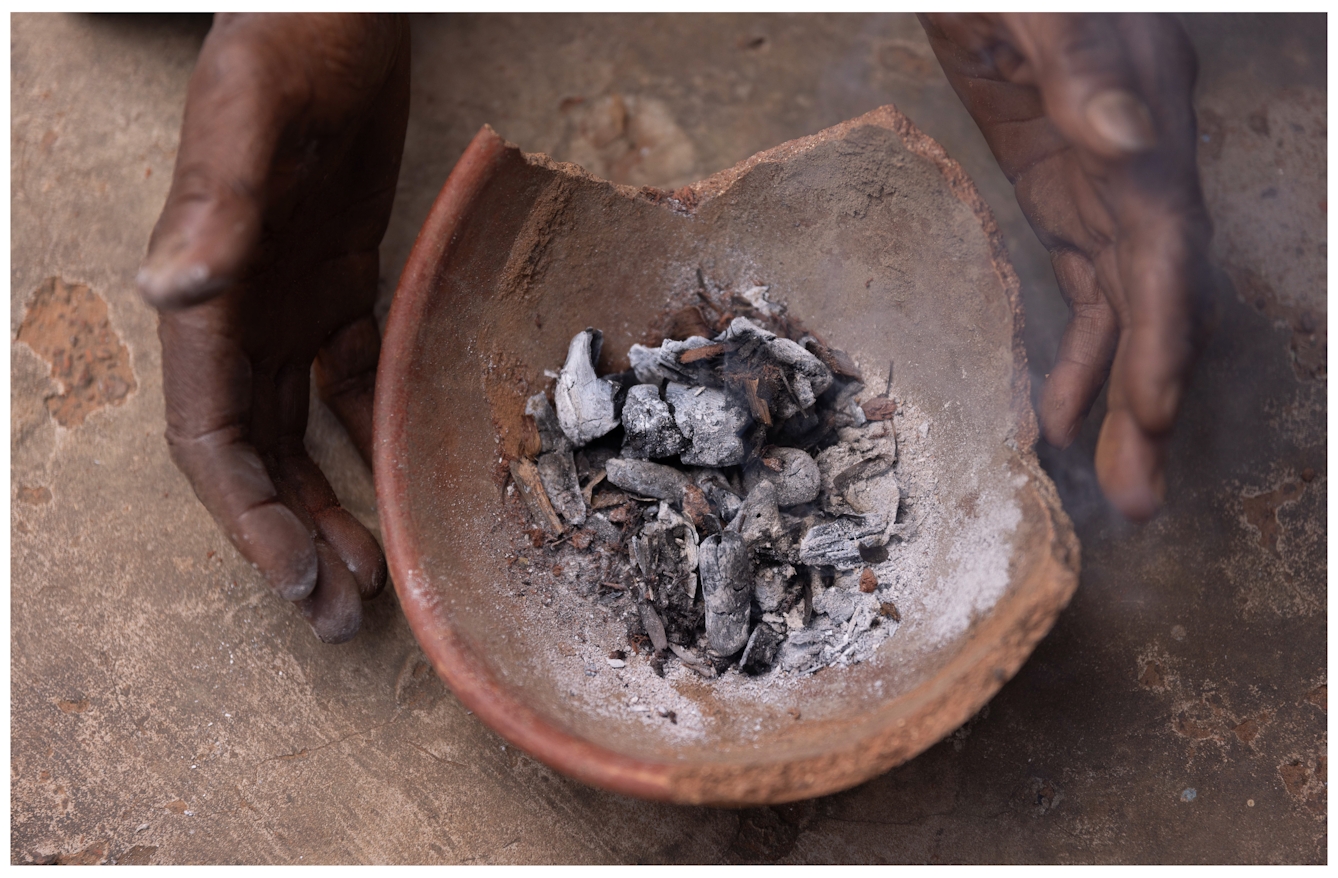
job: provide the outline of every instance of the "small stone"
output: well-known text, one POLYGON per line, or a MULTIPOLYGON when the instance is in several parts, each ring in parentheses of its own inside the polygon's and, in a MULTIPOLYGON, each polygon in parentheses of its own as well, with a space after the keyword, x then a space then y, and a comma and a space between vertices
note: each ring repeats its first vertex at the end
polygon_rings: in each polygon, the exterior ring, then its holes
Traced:
POLYGON ((769 481, 776 488, 776 502, 779 507, 784 508, 811 502, 817 498, 821 484, 821 475, 817 462, 801 449, 778 447, 766 449, 765 457, 780 464, 779 472, 759 461, 747 467, 744 474, 744 488, 750 492, 759 481, 769 481))
POLYGON ((872 569, 866 567, 861 574, 859 580, 859 590, 864 593, 872 593, 877 589, 878 581, 876 574, 872 569))
POLYGON ((1316 478, 1317 474, 1315 469, 1308 467, 1302 470, 1301 475, 1302 480, 1307 483, 1311 482, 1316 478))
POLYGON ((672 467, 647 461, 612 458, 606 464, 606 474, 608 482, 635 495, 677 502, 680 498, 685 487, 691 483, 688 476, 681 471, 672 467))
POLYGON ((626 663, 624 660, 610 658, 606 660, 608 665, 612 668, 617 669, 621 669, 626 667, 626 663))
POLYGON ((623 458, 645 459, 670 457, 680 454, 689 444, 679 429, 667 404, 660 397, 657 387, 650 384, 638 384, 629 389, 622 413, 622 422, 625 432, 622 454, 623 458))
POLYGON ((902 618, 900 612, 894 602, 886 601, 879 604, 879 611, 882 616, 890 619, 894 622, 900 622, 902 618))
POLYGON ((581 447, 619 426, 615 408, 615 398, 618 388, 613 383, 596 377, 594 365, 599 356, 603 335, 598 329, 588 329, 575 335, 569 345, 567 359, 559 375, 554 392, 558 420, 562 430, 575 447, 581 447))
POLYGON ((706 387, 693 388, 677 382, 670 382, 666 387, 665 397, 673 412, 676 425, 691 445, 680 454, 683 464, 718 467, 732 466, 743 462, 746 455, 746 447, 742 437, 750 422, 749 412, 731 403, 725 391, 706 387))
POLYGON ((885 545, 887 541, 886 520, 883 516, 874 514, 840 518, 835 521, 816 525, 809 529, 800 542, 799 559, 801 563, 814 566, 828 566, 846 570, 852 570, 862 565, 863 561, 860 550, 885 545))
POLYGON ((728 532, 711 536, 702 542, 699 551, 699 570, 705 606, 706 633, 711 649, 723 656, 733 655, 745 647, 748 637, 748 620, 752 579, 749 554, 743 538, 735 533, 728 532))

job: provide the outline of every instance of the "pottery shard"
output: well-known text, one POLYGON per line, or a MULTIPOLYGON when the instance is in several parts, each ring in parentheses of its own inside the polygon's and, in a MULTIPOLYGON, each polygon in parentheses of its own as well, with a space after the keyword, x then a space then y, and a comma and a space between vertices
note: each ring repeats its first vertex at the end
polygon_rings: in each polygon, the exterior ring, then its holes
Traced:
POLYGON ((638 384, 628 390, 622 413, 622 422, 625 432, 622 454, 624 458, 646 459, 671 457, 677 455, 687 447, 688 443, 678 427, 668 405, 660 397, 658 389, 654 384, 638 384))
POLYGON ((545 393, 536 393, 526 401, 525 413, 534 420, 540 439, 542 452, 548 452, 571 447, 571 443, 563 432, 555 412, 545 393))
POLYGON ((690 447, 683 451, 680 458, 685 465, 724 467, 743 463, 747 450, 742 435, 751 422, 748 412, 732 404, 724 391, 715 388, 699 387, 694 388, 671 381, 666 387, 666 399, 673 413, 678 428, 690 443, 690 447))
POLYGON ((536 466, 542 485, 554 509, 568 524, 579 527, 585 523, 587 510, 578 479, 576 467, 570 446, 552 451, 539 455, 536 466))
POLYGON ((554 392, 558 420, 562 430, 576 447, 580 447, 613 430, 618 424, 615 406, 616 384, 596 377, 594 363, 598 358, 602 344, 602 332, 595 329, 588 329, 575 335, 570 343, 566 361, 559 375, 554 392))
POLYGON ((708 642, 712 650, 723 656, 734 655, 747 644, 752 577, 749 553, 742 537, 734 533, 726 532, 709 537, 701 543, 699 550, 699 570, 705 607, 705 620, 708 642))
POLYGON ((606 478, 610 483, 635 495, 676 502, 680 500, 684 488, 691 483, 687 475, 681 471, 672 467, 647 461, 612 458, 605 465, 606 478))
POLYGON ((799 559, 801 563, 816 566, 829 566, 844 570, 850 570, 863 566, 860 549, 866 550, 885 545, 887 541, 887 519, 878 513, 839 518, 835 521, 815 525, 804 535, 799 546, 799 559))
POLYGON ((759 459, 746 468, 744 474, 744 488, 750 492, 761 481, 770 482, 775 488, 777 505, 783 508, 811 502, 818 497, 821 481, 821 474, 817 463, 812 457, 800 449, 790 448, 771 448, 759 459))

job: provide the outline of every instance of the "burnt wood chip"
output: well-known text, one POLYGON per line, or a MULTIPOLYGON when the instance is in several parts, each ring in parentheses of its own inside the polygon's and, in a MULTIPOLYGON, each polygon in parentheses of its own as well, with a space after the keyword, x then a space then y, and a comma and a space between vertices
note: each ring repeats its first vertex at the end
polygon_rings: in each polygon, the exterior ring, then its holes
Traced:
POLYGON ((860 405, 868 421, 884 421, 892 419, 897 409, 896 403, 891 399, 879 396, 864 402, 860 405))

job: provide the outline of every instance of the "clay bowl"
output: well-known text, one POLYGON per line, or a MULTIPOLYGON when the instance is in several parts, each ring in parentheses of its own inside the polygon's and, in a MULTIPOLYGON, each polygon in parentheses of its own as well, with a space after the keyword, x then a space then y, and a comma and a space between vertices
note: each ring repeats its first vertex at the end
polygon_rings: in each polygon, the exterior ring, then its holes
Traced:
POLYGON ((1018 284, 989 211, 961 167, 890 106, 764 153, 676 193, 618 186, 507 144, 486 126, 472 142, 442 189, 410 255, 389 315, 375 394, 376 487, 390 568, 408 622, 436 670, 462 703, 504 738, 555 769, 598 787, 640 797, 698 804, 780 803, 848 788, 915 756, 967 720, 1013 675, 1048 630, 1076 587, 1079 545, 1032 448, 1036 435, 1020 333, 1018 284), (543 371, 561 365, 572 334, 592 325, 605 331, 601 372, 625 369, 628 345, 651 340, 667 301, 695 295, 699 274, 737 289, 760 283, 829 343, 850 353, 863 370, 871 395, 882 392, 893 360, 902 459, 933 471, 905 488, 926 577, 899 600, 903 623, 873 659, 749 694, 688 678, 676 684, 695 709, 676 724, 586 697, 589 685, 614 678, 601 652, 626 643, 580 644, 527 603, 518 556, 525 522, 508 484, 508 465, 533 439, 522 410, 527 395, 550 385, 543 371), (570 658, 574 642, 592 656, 570 658))

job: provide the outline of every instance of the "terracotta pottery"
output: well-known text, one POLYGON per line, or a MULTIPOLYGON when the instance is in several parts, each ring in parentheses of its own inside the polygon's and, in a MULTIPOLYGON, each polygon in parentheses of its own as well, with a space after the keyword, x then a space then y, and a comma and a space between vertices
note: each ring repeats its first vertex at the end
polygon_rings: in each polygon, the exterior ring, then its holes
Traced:
POLYGON ((390 311, 376 387, 374 472, 390 570, 409 624, 436 670, 464 705, 507 740, 562 773, 610 791, 683 803, 740 805, 784 802, 848 788, 915 756, 969 719, 1017 671, 1066 604, 1076 585, 1080 550, 1051 482, 1037 464, 1017 283, 992 216, 960 166, 891 106, 769 151, 673 193, 618 186, 510 145, 486 127, 474 139, 441 191, 411 253, 390 311), (508 496, 508 463, 531 450, 533 429, 522 415, 526 396, 550 385, 543 371, 561 365, 571 336, 590 325, 605 331, 601 372, 624 369, 630 343, 648 341, 669 300, 693 296, 700 274, 739 289, 759 282, 828 343, 852 354, 876 395, 894 370, 893 394, 932 418, 932 429, 904 437, 935 463, 934 489, 906 497, 916 516, 939 524, 918 534, 934 564, 918 605, 902 608, 903 624, 872 660, 815 674, 751 698, 716 699, 706 681, 692 683, 702 720, 694 733, 632 713, 591 709, 570 695, 579 682, 553 672, 551 659, 574 634, 536 624, 522 609, 515 547, 525 525, 508 496))

